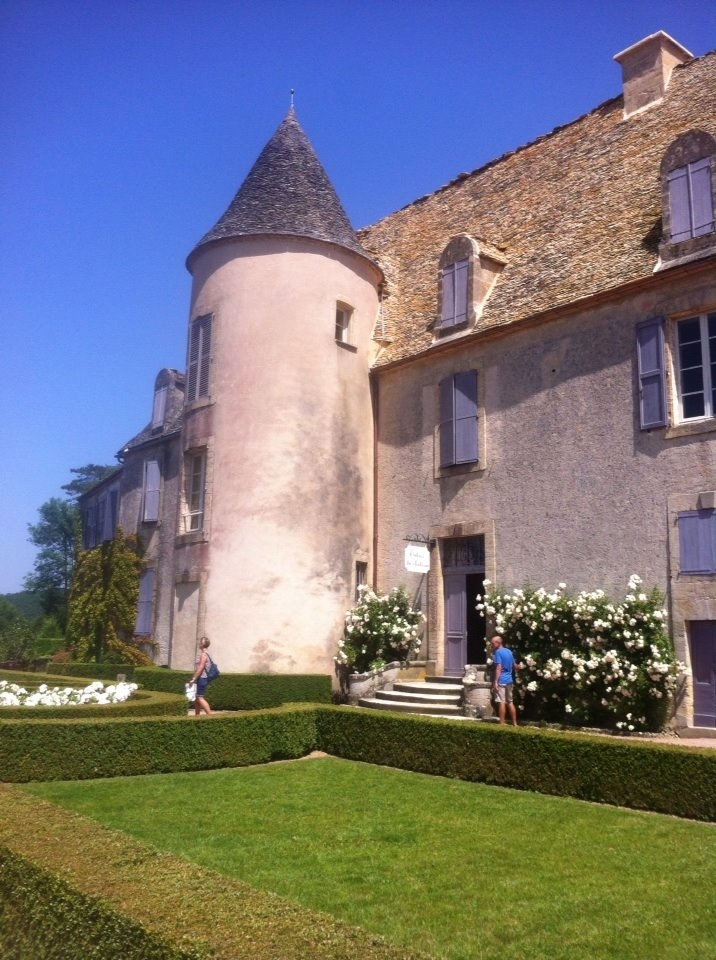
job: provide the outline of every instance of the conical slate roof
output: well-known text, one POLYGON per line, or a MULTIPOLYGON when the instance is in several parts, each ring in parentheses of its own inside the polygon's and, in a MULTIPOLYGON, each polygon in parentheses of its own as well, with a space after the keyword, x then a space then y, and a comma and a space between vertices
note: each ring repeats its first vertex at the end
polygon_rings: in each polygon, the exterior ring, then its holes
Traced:
POLYGON ((267 234, 301 236, 327 241, 349 249, 366 257, 337 196, 308 138, 297 121, 292 105, 286 116, 264 148, 227 210, 215 225, 197 244, 189 259, 203 246, 216 241, 242 236, 267 234))

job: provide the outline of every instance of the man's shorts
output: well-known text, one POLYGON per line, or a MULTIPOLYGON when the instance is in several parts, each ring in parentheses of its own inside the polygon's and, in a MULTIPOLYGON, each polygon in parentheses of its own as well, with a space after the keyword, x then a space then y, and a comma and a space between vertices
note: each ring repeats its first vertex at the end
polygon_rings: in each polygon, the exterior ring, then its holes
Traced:
POLYGON ((495 692, 495 702, 500 703, 513 704, 513 684, 511 684, 498 685, 495 692))

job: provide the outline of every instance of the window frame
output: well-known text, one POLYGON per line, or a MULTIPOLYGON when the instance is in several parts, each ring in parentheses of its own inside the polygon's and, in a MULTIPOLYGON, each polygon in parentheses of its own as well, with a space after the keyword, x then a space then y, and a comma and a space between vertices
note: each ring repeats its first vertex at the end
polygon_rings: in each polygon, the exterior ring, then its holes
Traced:
POLYGON ((341 301, 337 301, 335 309, 335 321, 334 338, 337 344, 349 346, 354 346, 353 330, 354 318, 354 309, 346 303, 341 301))
POLYGON ((206 448, 188 451, 185 456, 185 496, 184 533, 191 533, 201 532, 204 528, 206 499, 206 484, 207 452, 206 448))
POLYGON ((705 311, 700 313, 674 320, 673 343, 674 378, 677 421, 681 424, 698 424, 716 419, 716 311, 705 311), (691 416, 684 416, 684 397, 694 396, 699 393, 703 394, 703 414, 691 416), (684 374, 697 368, 701 370, 702 387, 700 391, 694 390, 684 391, 684 374), (679 337, 684 325, 695 321, 699 322, 699 340, 681 344, 679 337), (684 367, 684 348, 697 342, 699 346, 700 364, 684 367), (713 326, 713 336, 709 331, 709 326, 713 326))

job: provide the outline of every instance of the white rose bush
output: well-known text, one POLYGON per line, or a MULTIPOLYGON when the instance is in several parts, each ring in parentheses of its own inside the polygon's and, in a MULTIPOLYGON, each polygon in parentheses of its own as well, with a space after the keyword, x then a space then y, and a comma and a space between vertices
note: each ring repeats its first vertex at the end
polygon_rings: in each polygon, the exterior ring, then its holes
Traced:
POLYGON ((20 685, 0 679, 0 707, 52 707, 85 704, 106 704, 126 702, 138 688, 136 683, 119 682, 105 687, 101 681, 96 681, 82 688, 60 687, 49 687, 44 683, 29 691, 20 685))
POLYGON ((399 586, 386 594, 378 594, 365 584, 359 588, 359 598, 354 608, 346 612, 343 638, 339 641, 336 662, 354 673, 363 673, 380 668, 391 662, 408 660, 420 647, 419 628, 424 619, 422 612, 413 609, 405 589, 399 586))
POLYGON ((477 607, 515 655, 521 667, 516 674, 515 687, 523 714, 533 719, 620 730, 624 732, 658 730, 663 726, 669 702, 684 666, 676 660, 671 642, 665 631, 666 616, 660 591, 642 592, 640 577, 632 575, 625 598, 615 603, 601 590, 569 595, 563 582, 551 593, 542 588, 517 588, 509 592, 488 589, 484 596, 478 596, 477 607))

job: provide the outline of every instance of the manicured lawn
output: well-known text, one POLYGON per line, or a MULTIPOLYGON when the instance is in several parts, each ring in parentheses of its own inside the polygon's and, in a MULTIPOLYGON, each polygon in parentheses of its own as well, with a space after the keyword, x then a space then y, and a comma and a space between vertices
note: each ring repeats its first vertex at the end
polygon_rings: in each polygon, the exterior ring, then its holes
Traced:
POLYGON ((449 960, 508 957, 512 960, 645 960, 682 960, 716 955, 716 826, 411 773, 330 758, 317 758, 252 768, 81 782, 32 784, 23 788, 194 862, 333 915, 397 942, 449 960))

